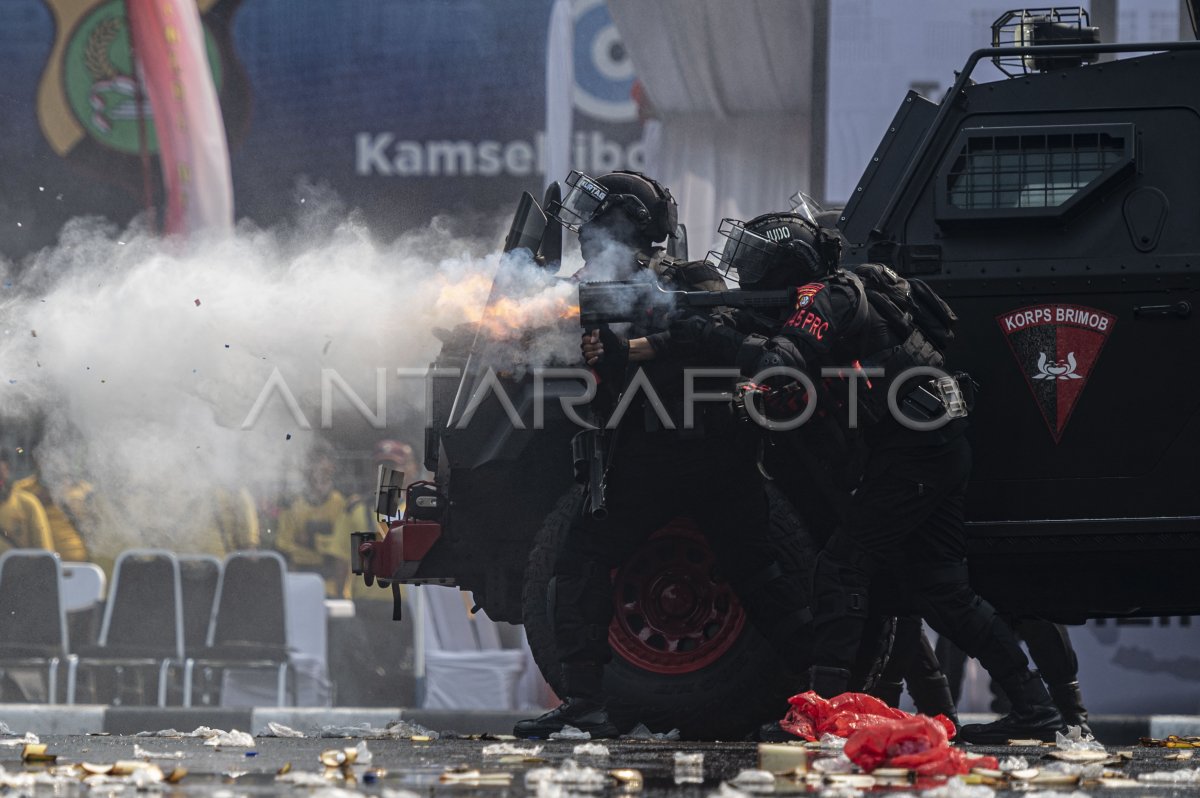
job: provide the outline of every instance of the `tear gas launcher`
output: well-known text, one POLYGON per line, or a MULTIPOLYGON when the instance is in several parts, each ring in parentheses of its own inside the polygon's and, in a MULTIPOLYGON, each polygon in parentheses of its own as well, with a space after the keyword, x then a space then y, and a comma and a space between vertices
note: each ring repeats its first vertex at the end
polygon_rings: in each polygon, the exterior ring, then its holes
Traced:
POLYGON ((764 291, 742 290, 710 291, 667 291, 658 282, 641 281, 622 282, 595 282, 581 283, 579 287, 580 323, 584 330, 592 330, 606 324, 640 322, 655 318, 662 318, 674 311, 709 310, 721 307, 736 309, 766 309, 787 307, 795 302, 795 289, 764 291))

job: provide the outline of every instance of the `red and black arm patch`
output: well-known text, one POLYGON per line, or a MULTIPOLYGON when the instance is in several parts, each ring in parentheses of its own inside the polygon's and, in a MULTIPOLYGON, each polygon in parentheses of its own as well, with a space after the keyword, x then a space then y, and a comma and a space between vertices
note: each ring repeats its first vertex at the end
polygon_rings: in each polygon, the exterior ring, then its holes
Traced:
POLYGON ((784 324, 781 333, 806 338, 821 342, 825 341, 830 329, 830 309, 828 301, 824 301, 828 295, 821 294, 828 285, 822 282, 813 282, 798 288, 793 313, 784 324))

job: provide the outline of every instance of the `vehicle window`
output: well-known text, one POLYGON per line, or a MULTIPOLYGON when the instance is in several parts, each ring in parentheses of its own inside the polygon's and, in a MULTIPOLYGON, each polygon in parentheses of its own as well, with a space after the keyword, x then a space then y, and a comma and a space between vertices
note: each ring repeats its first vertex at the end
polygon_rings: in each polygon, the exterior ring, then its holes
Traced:
POLYGON ((1056 215, 1133 163, 1133 125, 1104 126, 1056 127, 1052 129, 981 128, 962 130, 952 155, 942 170, 942 218, 976 218, 984 216, 1022 215, 1056 215))

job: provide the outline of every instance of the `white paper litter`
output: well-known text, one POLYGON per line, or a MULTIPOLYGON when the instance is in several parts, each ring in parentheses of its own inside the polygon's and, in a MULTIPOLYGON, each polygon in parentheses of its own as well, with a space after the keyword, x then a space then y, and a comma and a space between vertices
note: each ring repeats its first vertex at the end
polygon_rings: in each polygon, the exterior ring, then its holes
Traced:
POLYGON ((1004 772, 1018 771, 1029 769, 1030 765, 1025 757, 1010 756, 1000 760, 998 769, 1004 772))
POLYGON ((752 793, 774 792, 775 787, 775 778, 773 774, 767 771, 755 769, 744 769, 728 782, 741 790, 752 793))
POLYGON ((574 746, 573 753, 578 756, 587 756, 601 758, 610 756, 610 752, 607 746, 599 743, 584 743, 574 746))
POLYGON ((527 771, 525 775, 525 786, 527 790, 536 790, 539 798, 554 798, 572 792, 603 792, 608 785, 608 777, 605 772, 588 766, 581 766, 572 759, 566 759, 559 768, 542 767, 527 771))
POLYGON ((1200 783, 1200 768, 1193 769, 1183 769, 1171 771, 1160 771, 1137 774, 1137 780, 1142 782, 1153 783, 1180 784, 1191 784, 1200 783))
POLYGON ((1106 768, 1101 762, 1081 763, 1054 761, 1039 765, 1039 772, 1043 774, 1062 774, 1078 776, 1083 779, 1096 779, 1101 778, 1106 768))
POLYGON ((7 736, 11 736, 15 733, 4 723, 0 720, 0 735, 7 736))
POLYGON ((1060 732, 1056 732, 1056 745, 1058 749, 1069 751, 1105 751, 1104 745, 1095 740, 1092 734, 1082 735, 1080 726, 1068 726, 1068 732, 1065 736, 1060 732))
POLYGON ((368 747, 366 741, 360 741, 355 748, 356 752, 356 757, 355 764, 364 765, 370 765, 373 761, 373 754, 368 747))
POLYGON ((995 790, 985 785, 968 785, 959 777, 955 776, 949 779, 944 785, 920 792, 921 798, 995 798, 995 790))
POLYGON ((622 739, 648 740, 665 741, 677 741, 681 739, 681 734, 679 729, 672 729, 667 732, 653 732, 644 724, 639 722, 635 727, 626 734, 622 735, 622 739))
POLYGON ((144 749, 139 745, 135 743, 133 754, 134 758, 150 760, 154 759, 173 760, 178 760, 183 759, 184 755, 182 751, 167 752, 161 751, 153 751, 144 749))
POLYGON ((564 725, 561 731, 550 734, 548 739, 555 740, 590 740, 591 736, 590 732, 585 732, 575 727, 568 725, 564 725))
POLYGON ((855 771, 856 767, 853 762, 843 753, 833 757, 826 757, 813 760, 810 765, 811 769, 819 773, 826 774, 833 774, 850 773, 855 771))
POLYGON ((307 736, 302 732, 280 723, 274 722, 268 722, 266 731, 260 734, 261 737, 294 738, 304 738, 307 736))
POLYGON ((409 790, 388 788, 384 787, 380 793, 380 798, 423 798, 420 794, 409 790))
POLYGON ((387 739, 410 738, 414 736, 427 736, 433 739, 438 739, 439 734, 418 724, 409 723, 404 721, 390 722, 386 728, 375 728, 365 721, 363 724, 346 726, 325 726, 321 728, 318 736, 324 738, 334 738, 341 737, 387 739))
POLYGON ((495 756, 516 756, 537 757, 545 747, 541 745, 523 746, 504 742, 502 743, 489 744, 482 749, 482 754, 484 757, 495 756))
POLYGON ((843 749, 846 743, 846 738, 841 737, 826 732, 819 740, 819 745, 821 748, 836 749, 843 749))
POLYGON ((204 745, 216 747, 244 747, 251 748, 255 746, 254 738, 248 733, 233 729, 227 732, 222 730, 210 730, 214 733, 205 736, 204 745))
POLYGON ((6 746, 11 747, 22 746, 26 744, 38 744, 40 741, 37 735, 27 731, 23 736, 10 739, 6 739, 0 740, 0 746, 6 746))

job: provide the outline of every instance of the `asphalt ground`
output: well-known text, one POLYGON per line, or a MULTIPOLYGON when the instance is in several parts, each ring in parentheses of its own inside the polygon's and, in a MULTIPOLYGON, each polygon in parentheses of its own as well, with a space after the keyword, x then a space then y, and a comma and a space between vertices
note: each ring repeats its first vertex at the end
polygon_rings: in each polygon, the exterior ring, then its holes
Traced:
MULTIPOLYGON (((12 793, 0 788, 0 794, 61 796, 138 793, 127 777, 88 787, 75 775, 54 775, 74 763, 108 764, 148 758, 166 773, 180 767, 187 770, 176 784, 152 784, 147 789, 170 796, 219 795, 225 797, 265 795, 321 795, 330 798, 351 794, 377 795, 386 798, 404 798, 406 791, 422 796, 481 796, 538 795, 543 798, 579 795, 631 795, 639 793, 613 782, 596 792, 565 784, 539 790, 526 787, 525 774, 537 768, 561 768, 568 758, 606 773, 619 769, 636 769, 644 782, 640 795, 703 798, 718 793, 734 796, 724 784, 758 763, 758 749, 754 743, 698 743, 663 741, 602 741, 610 753, 605 757, 576 754, 574 741, 547 741, 534 761, 517 756, 484 756, 484 748, 495 740, 455 739, 434 740, 335 738, 255 738, 252 747, 209 747, 199 738, 119 735, 42 736, 47 752, 58 756, 54 765, 22 762, 22 746, 0 746, 0 765, 12 793), (364 742, 371 755, 371 763, 328 769, 322 762, 322 753, 355 747, 364 742), (675 780, 675 752, 703 754, 703 782, 679 784, 675 780), (457 771, 514 774, 511 782, 484 787, 469 780, 456 784, 445 783, 447 771, 457 771), (20 783, 22 778, 42 780, 40 785, 20 783)), ((1126 746, 1108 750, 1132 751, 1132 760, 1105 768, 1132 777, 1154 771, 1194 769, 1200 760, 1167 759, 1180 751, 1126 746)), ((1194 786, 1158 785, 1140 782, 1119 787, 1092 782, 1081 787, 1036 785, 1022 792, 1054 791, 1093 795, 1113 789, 1130 796, 1200 795, 1199 780, 1194 786)), ((1052 760, 1042 758, 1053 749, 1026 747, 968 747, 969 753, 1026 757, 1032 767, 1046 767, 1052 760)), ((830 793, 830 785, 811 785, 791 779, 777 779, 769 790, 776 793, 830 793)), ((934 780, 911 786, 875 788, 873 794, 900 792, 915 794, 938 785, 934 780)), ((943 798, 988 798, 985 794, 953 793, 943 798)), ((1017 790, 997 788, 996 795, 1017 794, 1017 790)), ((810 751, 812 756, 832 756, 832 751, 810 751)), ((839 798, 854 794, 843 788, 836 791, 839 798)), ((531 744, 515 740, 512 744, 527 747, 531 744)))

